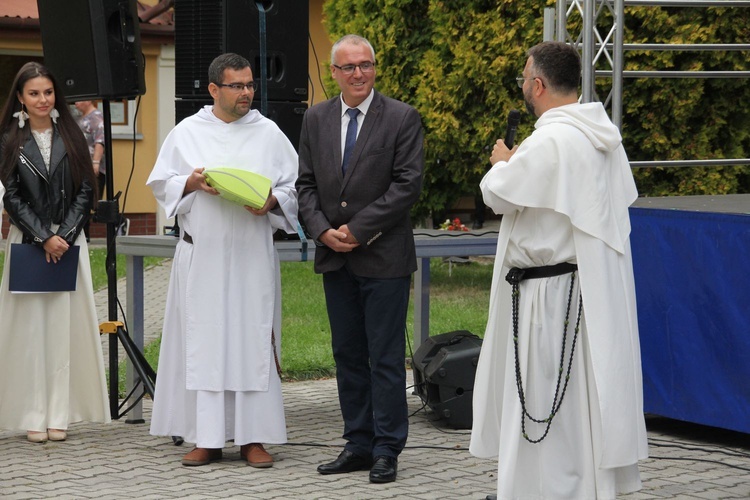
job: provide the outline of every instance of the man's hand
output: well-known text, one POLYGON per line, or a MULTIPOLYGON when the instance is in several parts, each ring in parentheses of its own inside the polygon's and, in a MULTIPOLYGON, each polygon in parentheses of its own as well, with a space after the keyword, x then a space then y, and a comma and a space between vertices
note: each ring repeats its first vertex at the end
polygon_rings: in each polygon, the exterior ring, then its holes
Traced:
POLYGON ((337 230, 341 233, 347 234, 343 241, 346 243, 354 244, 359 245, 359 243, 350 231, 348 227, 348 225, 344 224, 337 230))
POLYGON ((57 235, 54 235, 46 240, 43 245, 46 255, 46 260, 48 263, 52 260, 55 264, 60 260, 63 254, 69 249, 69 245, 64 239, 57 235))
POLYGON ((265 215, 271 210, 276 207, 278 202, 276 198, 269 189, 269 194, 265 203, 264 206, 258 209, 245 205, 244 208, 251 213, 257 216, 265 215))
POLYGON ((498 139, 495 144, 493 148, 492 154, 490 158, 491 165, 495 165, 498 161, 503 161, 507 162, 513 155, 518 149, 518 145, 515 145, 512 150, 509 150, 505 144, 503 139, 498 139))
POLYGON ((196 168, 190 175, 187 180, 183 194, 184 195, 191 193, 191 192, 201 190, 213 195, 218 195, 219 193, 216 189, 209 186, 206 182, 206 178, 203 174, 205 168, 196 168))
POLYGON ((353 239, 350 233, 342 232, 341 230, 329 229, 322 234, 319 238, 321 242, 336 252, 350 252, 360 244, 358 243, 354 243, 346 242, 347 237, 353 239))

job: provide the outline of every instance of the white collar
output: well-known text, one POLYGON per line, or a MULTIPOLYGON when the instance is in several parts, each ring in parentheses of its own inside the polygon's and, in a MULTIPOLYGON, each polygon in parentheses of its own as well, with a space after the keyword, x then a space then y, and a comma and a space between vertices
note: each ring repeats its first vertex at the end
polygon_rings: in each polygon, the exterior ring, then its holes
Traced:
MULTIPOLYGON (((365 100, 356 107, 363 114, 361 115, 366 115, 368 111, 374 97, 374 88, 365 100)), ((344 102, 343 98, 343 94, 340 94, 341 110, 341 115, 342 119, 346 111, 351 108, 344 102)))

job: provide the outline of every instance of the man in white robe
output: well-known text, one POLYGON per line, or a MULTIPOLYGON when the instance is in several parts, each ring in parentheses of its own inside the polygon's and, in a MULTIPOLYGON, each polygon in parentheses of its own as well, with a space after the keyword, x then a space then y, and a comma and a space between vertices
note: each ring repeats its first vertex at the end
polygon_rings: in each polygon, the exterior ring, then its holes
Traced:
POLYGON ((647 457, 647 441, 643 411, 641 370, 634 284, 629 239, 630 228, 628 208, 638 195, 618 129, 610 121, 600 103, 578 104, 577 95, 581 61, 575 49, 562 43, 546 42, 532 48, 520 82, 528 110, 538 118, 532 135, 510 151, 499 139, 490 159, 493 166, 480 183, 485 203, 502 217, 490 301, 490 312, 474 386, 471 453, 480 457, 499 457, 497 498, 572 499, 614 498, 617 493, 636 491, 641 487, 637 461, 647 457), (520 281, 515 315, 507 273, 512 267, 543 275, 520 281))
POLYGON ((280 128, 251 107, 255 87, 249 61, 235 54, 225 54, 216 58, 209 68, 209 90, 215 102, 179 123, 166 138, 147 183, 168 216, 178 216, 182 234, 176 248, 168 294, 151 426, 152 435, 180 436, 197 446, 181 460, 184 465, 203 465, 221 458, 226 440, 241 446, 240 455, 254 467, 271 467, 273 460, 260 443, 279 444, 287 442, 279 368, 281 337, 281 305, 279 261, 271 239, 276 228, 294 234, 297 226, 297 199, 294 185, 297 169, 297 153, 280 128), (228 167, 253 171, 271 179, 271 189, 266 205, 259 209, 242 206, 217 196, 218 192, 207 184, 203 171, 214 167, 228 167))

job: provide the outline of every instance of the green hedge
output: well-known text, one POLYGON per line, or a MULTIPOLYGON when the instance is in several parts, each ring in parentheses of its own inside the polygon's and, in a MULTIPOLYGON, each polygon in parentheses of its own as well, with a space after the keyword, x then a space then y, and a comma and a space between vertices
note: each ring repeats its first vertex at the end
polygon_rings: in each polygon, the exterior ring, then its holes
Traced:
MULTIPOLYGON (((420 111, 425 127, 426 168, 423 193, 413 212, 419 218, 444 210, 460 197, 474 194, 479 181, 489 165, 490 145, 504 134, 509 109, 523 110, 523 96, 515 81, 525 65, 526 49, 541 41, 544 8, 554 6, 555 1, 492 0, 327 0, 324 6, 326 28, 333 41, 348 33, 362 34, 373 43, 378 59, 377 89, 383 93, 411 104, 420 111)), ((750 150, 750 86, 747 79, 653 79, 626 80, 623 94, 623 138, 631 160, 745 158, 750 150)), ((625 43, 747 43, 750 38, 750 8, 678 8, 628 7, 625 11, 625 43)), ((749 167, 638 169, 635 173, 641 195, 694 194, 720 194, 750 191, 749 167)), ((626 52, 625 69, 722 70, 749 70, 747 52, 639 52, 626 52)), ((518 139, 530 135, 534 120, 524 112, 518 139)), ((598 95, 607 96, 609 80, 597 80, 598 95)), ((326 85, 334 96, 339 90, 329 77, 326 85)))

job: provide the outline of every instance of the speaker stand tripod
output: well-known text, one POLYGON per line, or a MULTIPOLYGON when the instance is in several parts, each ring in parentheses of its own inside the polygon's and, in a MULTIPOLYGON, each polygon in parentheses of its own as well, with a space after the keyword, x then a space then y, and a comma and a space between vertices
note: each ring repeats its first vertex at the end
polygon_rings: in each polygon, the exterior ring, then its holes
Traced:
MULTIPOLYGON (((107 224, 107 241, 106 270, 108 282, 108 321, 100 325, 100 334, 110 334, 109 351, 109 396, 111 418, 118 419, 130 412, 147 393, 153 400, 156 374, 145 358, 143 354, 128 333, 123 323, 118 320, 118 312, 116 258, 116 237, 122 221, 122 217, 119 211, 119 201, 120 193, 114 194, 110 100, 102 100, 105 136, 106 174, 106 189, 107 199, 100 201, 93 220, 107 224), (120 405, 119 399, 118 352, 118 340, 121 342, 137 377, 133 382, 133 388, 120 405), (127 406, 139 386, 143 388, 133 403, 127 406)), ((129 423, 145 423, 139 414, 136 418, 125 421, 129 423)))

